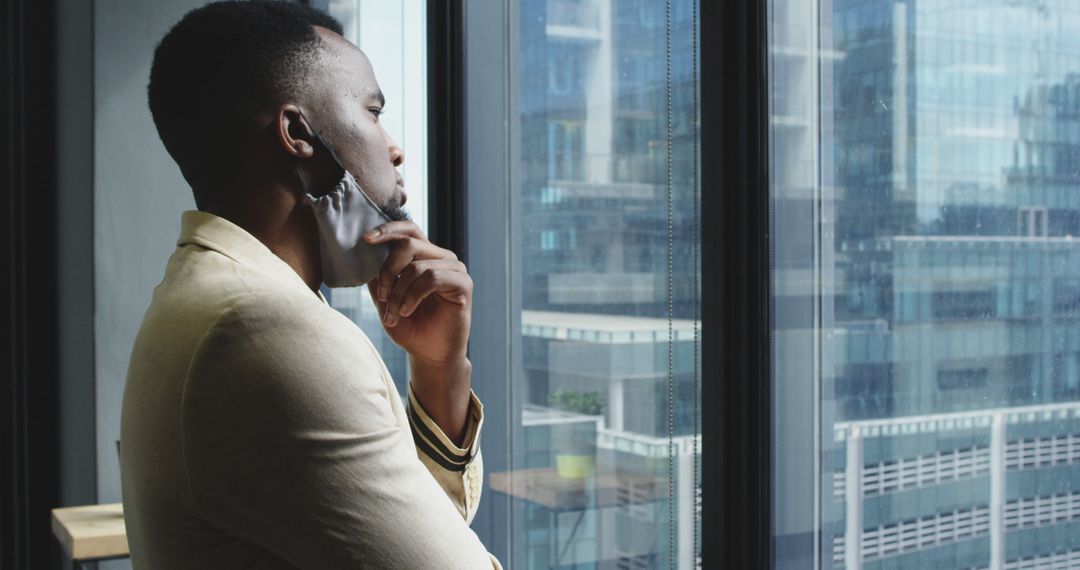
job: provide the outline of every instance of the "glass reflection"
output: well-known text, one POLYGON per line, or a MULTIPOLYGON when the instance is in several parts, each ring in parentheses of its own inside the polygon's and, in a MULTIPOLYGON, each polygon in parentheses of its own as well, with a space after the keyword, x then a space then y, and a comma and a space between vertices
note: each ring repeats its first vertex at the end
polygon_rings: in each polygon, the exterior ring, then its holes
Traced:
POLYGON ((1080 86, 1080 4, 1059 0, 909 0, 771 0, 770 60, 773 190, 776 419, 776 538, 778 567, 833 568, 1080 568, 1080 422, 1077 294, 1080 278, 1080 86))
POLYGON ((665 2, 646 0, 522 0, 518 3, 517 104, 519 115, 514 139, 520 150, 514 199, 521 218, 519 232, 522 375, 512 380, 526 402, 513 439, 521 453, 509 472, 490 474, 491 489, 514 498, 513 568, 625 568, 694 567, 693 535, 698 503, 695 470, 694 364, 696 287, 693 249, 696 133, 692 0, 671 2, 671 270, 669 283, 668 166, 668 22, 665 2))

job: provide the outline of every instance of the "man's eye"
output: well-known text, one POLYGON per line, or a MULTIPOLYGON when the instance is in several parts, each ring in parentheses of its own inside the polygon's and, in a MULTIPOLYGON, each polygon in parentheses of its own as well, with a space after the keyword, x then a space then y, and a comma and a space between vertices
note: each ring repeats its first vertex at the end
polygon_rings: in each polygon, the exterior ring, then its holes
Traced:
POLYGON ((378 108, 369 108, 369 111, 377 118, 383 114, 383 113, 382 109, 378 108))

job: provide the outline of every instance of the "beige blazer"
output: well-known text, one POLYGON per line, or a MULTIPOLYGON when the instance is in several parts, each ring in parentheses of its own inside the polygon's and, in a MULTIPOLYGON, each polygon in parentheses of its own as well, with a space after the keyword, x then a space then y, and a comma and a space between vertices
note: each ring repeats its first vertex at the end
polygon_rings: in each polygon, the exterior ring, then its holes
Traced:
POLYGON ((465 448, 456 446, 416 402, 409 387, 408 406, 403 405, 383 361, 363 332, 305 284, 296 272, 250 233, 220 217, 200 211, 183 212, 181 235, 145 316, 133 348, 122 409, 120 450, 125 524, 135 569, 349 569, 353 568, 452 569, 502 568, 469 527, 478 506, 483 473, 479 442, 484 408, 473 392, 465 448))

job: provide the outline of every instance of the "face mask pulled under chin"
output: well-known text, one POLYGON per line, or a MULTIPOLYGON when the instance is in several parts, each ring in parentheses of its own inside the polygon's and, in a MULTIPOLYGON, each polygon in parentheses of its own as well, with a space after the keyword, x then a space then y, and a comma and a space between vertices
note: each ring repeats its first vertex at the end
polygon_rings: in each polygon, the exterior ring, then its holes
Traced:
POLYGON ((385 244, 371 245, 361 238, 366 232, 384 223, 391 221, 360 187, 352 175, 345 169, 343 177, 329 193, 318 197, 306 192, 306 197, 314 212, 318 227, 323 280, 329 288, 352 287, 365 284, 376 277, 389 252, 389 247, 385 244))

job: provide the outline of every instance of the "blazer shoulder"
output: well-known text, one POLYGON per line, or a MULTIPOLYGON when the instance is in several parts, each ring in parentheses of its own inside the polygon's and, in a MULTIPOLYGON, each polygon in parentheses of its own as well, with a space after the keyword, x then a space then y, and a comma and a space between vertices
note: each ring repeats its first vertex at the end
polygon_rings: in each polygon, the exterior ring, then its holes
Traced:
MULTIPOLYGON (((391 413, 389 385, 382 375, 377 353, 357 346, 355 334, 336 324, 335 311, 321 303, 290 302, 280 296, 252 293, 232 303, 206 332, 193 356, 186 380, 184 403, 187 432, 199 432, 207 426, 216 425, 237 412, 264 429, 316 427, 340 433, 349 432, 358 417, 391 413), (252 417, 252 409, 263 410, 252 417)), ((394 424, 392 420, 374 422, 378 428, 394 424)))
POLYGON ((316 297, 312 291, 308 296, 301 291, 285 288, 263 289, 253 288, 220 309, 212 325, 206 330, 195 358, 198 363, 213 365, 234 364, 237 358, 256 368, 272 363, 287 364, 286 368, 329 371, 344 373, 362 364, 367 368, 377 369, 378 355, 364 333, 349 319, 316 297))

